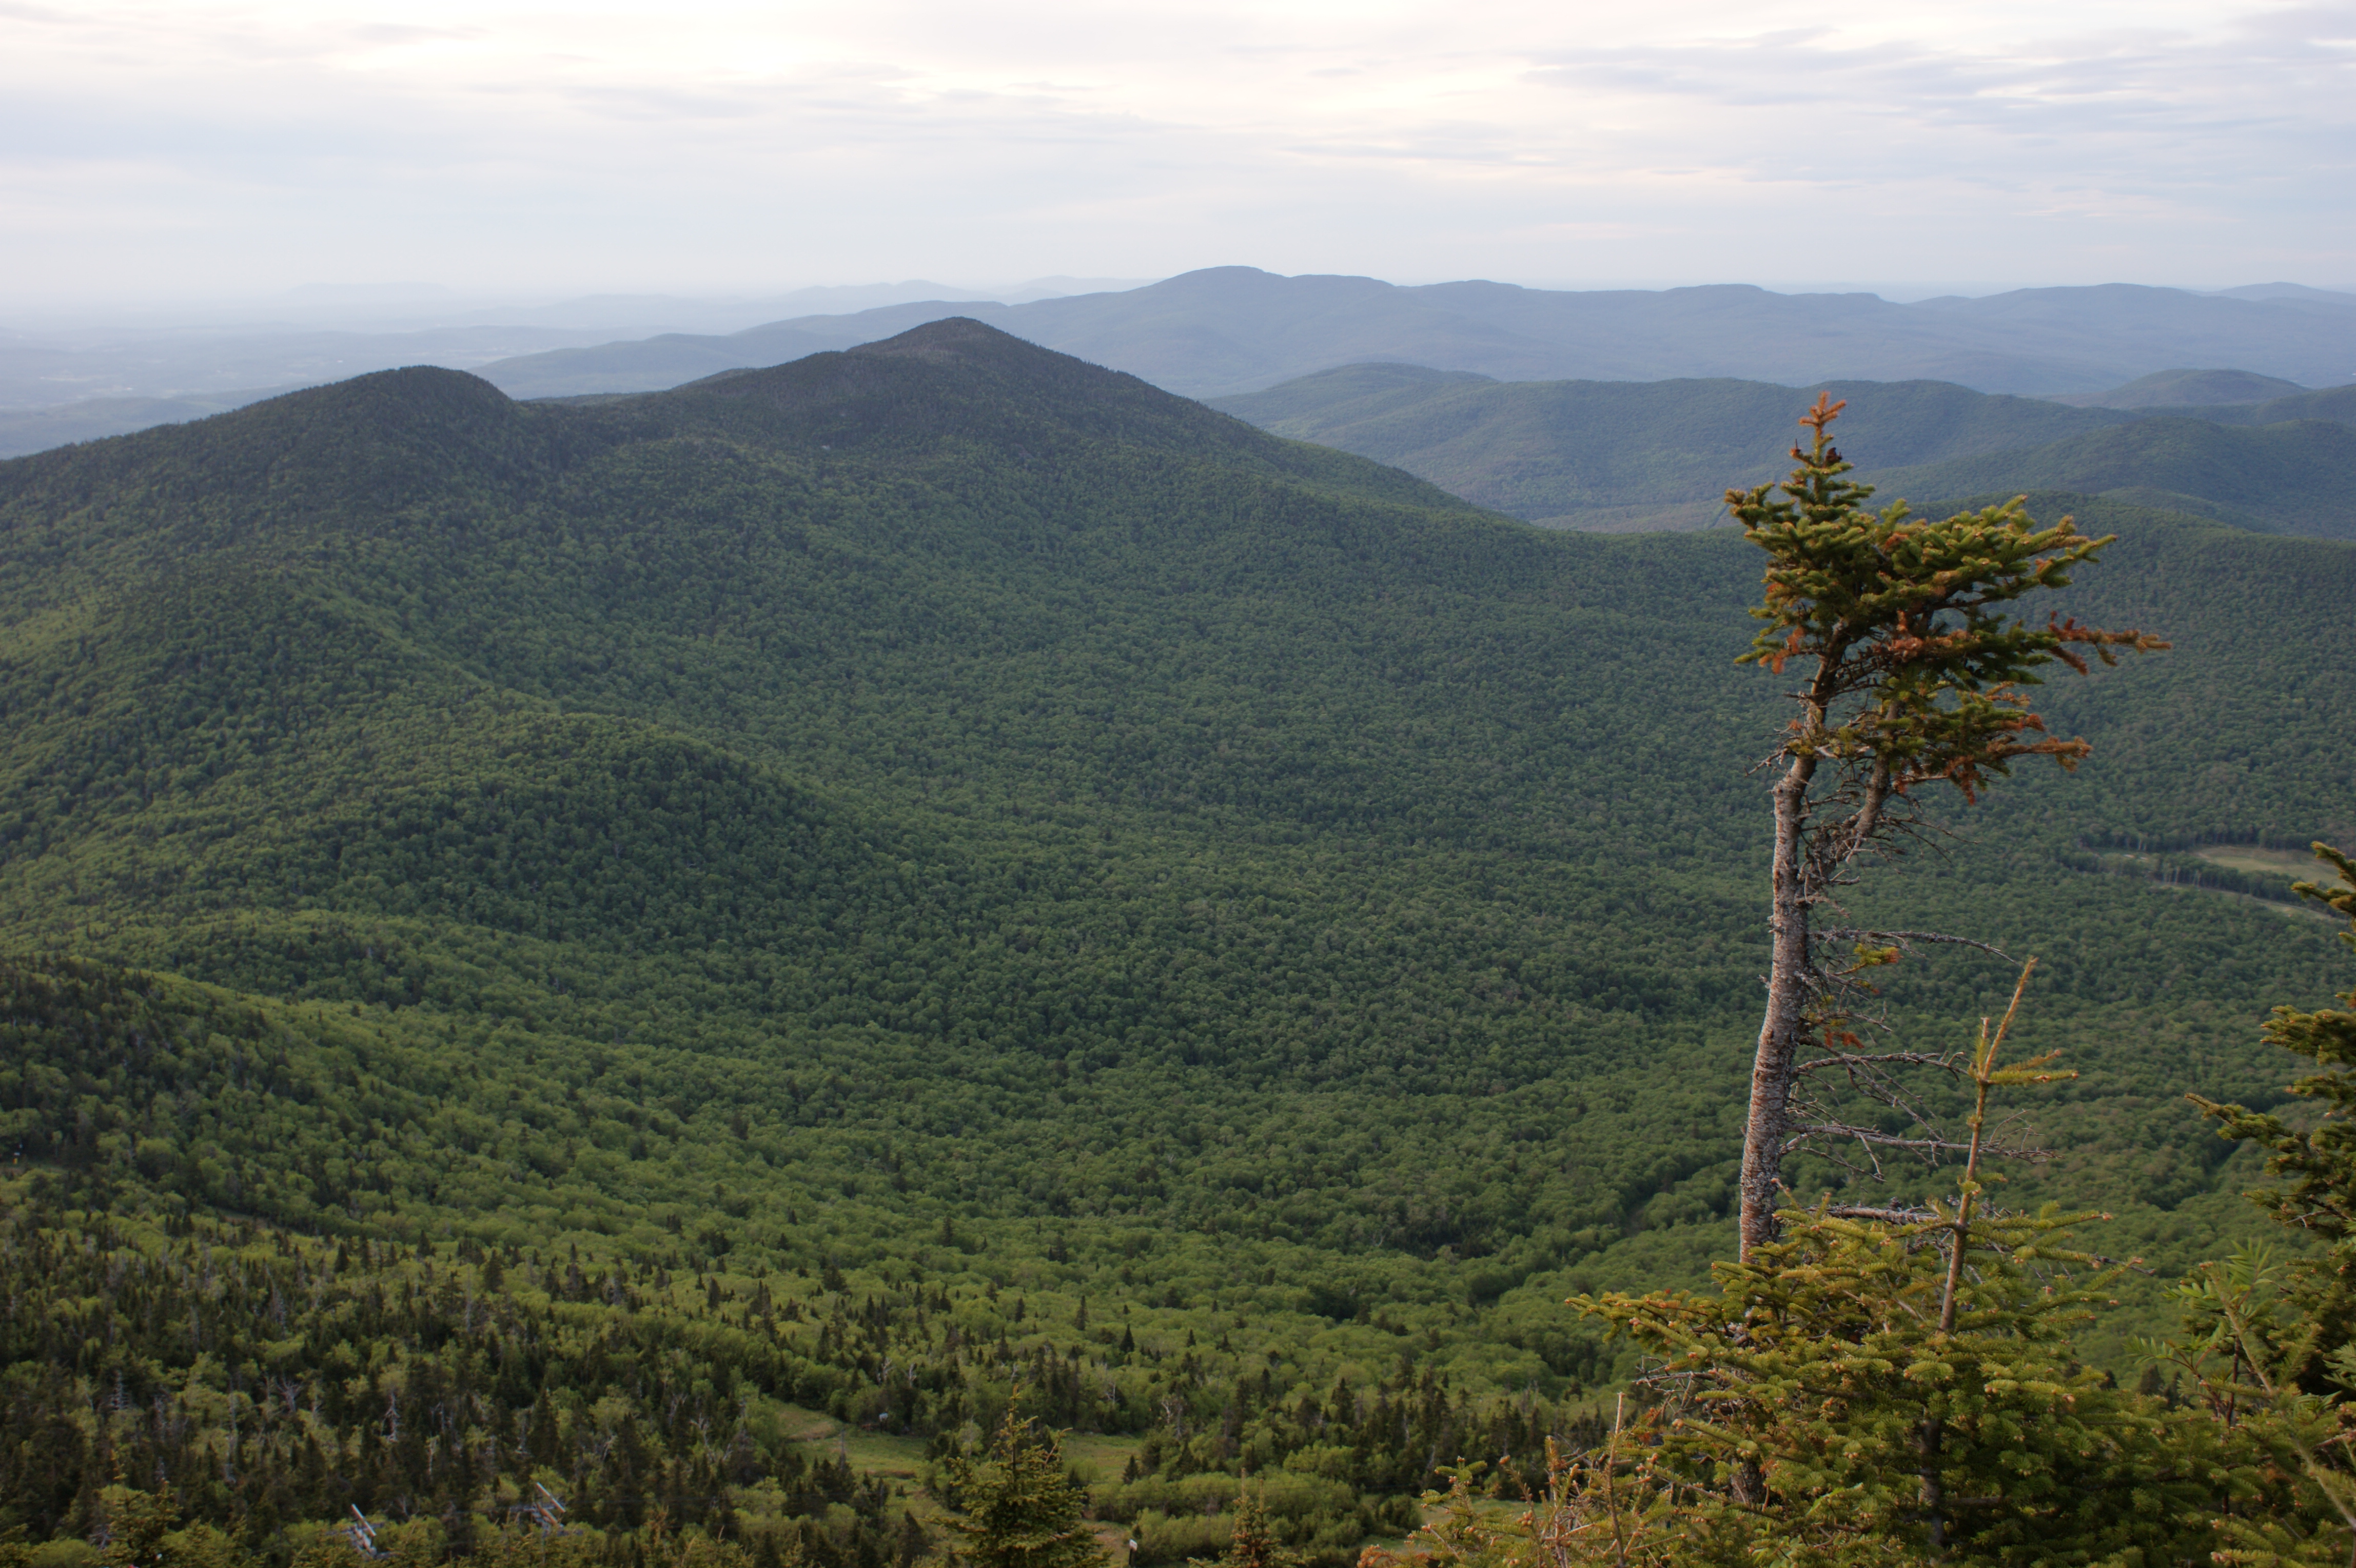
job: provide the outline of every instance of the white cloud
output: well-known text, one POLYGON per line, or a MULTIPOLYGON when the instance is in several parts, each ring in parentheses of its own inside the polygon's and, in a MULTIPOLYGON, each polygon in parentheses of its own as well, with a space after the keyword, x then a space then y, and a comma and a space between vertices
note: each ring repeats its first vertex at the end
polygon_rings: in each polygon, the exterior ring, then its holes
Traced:
POLYGON ((410 0, 397 14, 335 0, 299 4, 99 3, 80 9, 0 4, 0 231, 18 293, 284 285, 321 277, 436 276, 459 286, 739 288, 920 274, 973 278, 1066 271, 1146 275, 1224 262, 1422 277, 1751 279, 1936 276, 2056 282, 2356 281, 2349 162, 2356 142, 2356 27, 2346 10, 2183 4, 1885 5, 1868 13, 1785 3, 1572 7, 1494 0, 1184 5, 734 5, 524 6, 410 0))

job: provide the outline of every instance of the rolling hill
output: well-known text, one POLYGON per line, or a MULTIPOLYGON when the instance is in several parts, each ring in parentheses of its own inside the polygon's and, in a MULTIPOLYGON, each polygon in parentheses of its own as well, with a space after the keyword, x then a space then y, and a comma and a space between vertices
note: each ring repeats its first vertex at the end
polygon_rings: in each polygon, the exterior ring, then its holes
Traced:
POLYGON ((2309 389, 2280 378, 2228 369, 2179 370, 2156 372, 2099 393, 2061 394, 2052 400, 2072 405, 2118 409, 2179 408, 2262 403, 2307 392, 2309 389))
MULTIPOLYGON (((826 1530, 841 1563, 895 1551, 886 1494, 814 1476, 807 1426, 943 1442, 1014 1398, 1140 1460, 1100 1495, 1164 1563, 1207 1550, 1237 1462, 1269 1478, 1285 1539, 1323 1563, 1401 1524, 1435 1451, 1537 1453, 1619 1363, 1558 1302, 1574 1288, 1693 1277, 1724 1242, 1760 961, 1760 795, 1745 769, 1776 719, 1772 681, 1736 667, 1758 565, 1726 532, 1622 538, 1531 529, 1397 469, 1296 441, 968 320, 639 397, 523 404, 463 372, 391 371, 0 465, 0 1029, 8 1289, 39 1309, 9 1320, 5 1524, 70 1530, 118 1462, 188 1477, 199 1513, 241 1530, 391 1505, 458 1522, 534 1475, 569 1477, 582 1520, 826 1530), (263 1376, 321 1391, 307 1412, 251 1395, 263 1376)), ((2200 854, 2356 835, 2346 789, 2351 675, 2335 652, 2356 552, 2104 499, 2052 496, 2123 536, 2070 607, 2158 626, 2177 652, 2052 689, 2052 710, 2097 745, 2077 779, 2026 772, 1967 824, 1971 838, 1862 892, 1861 915, 1959 929, 2045 961, 2029 1033, 2083 1071, 2044 1114, 2062 1158, 2018 1197, 2102 1192, 2115 1248, 2177 1265, 2242 1226, 2247 1171, 2182 1105, 2186 1088, 2271 1103, 2283 1073, 2253 1035, 2268 1004, 2322 996, 2342 961, 2325 928, 2200 854)), ((1944 1040, 2008 983, 2006 964, 1977 956, 1903 965, 1890 995, 1902 1030, 1944 1040)), ((1834 1164, 1799 1160, 1803 1187, 1842 1186, 1834 1164)))
POLYGON ((1723 517, 1722 491, 1773 478, 1793 410, 1821 390, 1853 405, 1842 430, 1869 481, 1924 505, 2008 488, 2110 495, 2263 530, 2356 538, 2356 389, 2332 389, 2234 408, 2121 410, 1984 394, 1945 382, 1830 382, 1801 389, 1736 381, 1497 382, 1397 364, 1348 366, 1214 404, 1276 433, 1398 465, 1475 502, 1547 525, 1612 531, 1707 527, 1723 517))
POLYGON ((1955 496, 2005 489, 2061 489, 2104 494, 2207 515, 2259 530, 2356 540, 2356 427, 2330 421, 2303 420, 2243 427, 2186 418, 2152 418, 2129 425, 2087 433, 2036 447, 1875 471, 1874 478, 1892 493, 1923 497, 1928 505, 1955 496))
POLYGON ((1854 411, 1842 428, 1853 452, 1913 464, 2013 450, 2059 431, 2088 432, 2130 422, 2134 416, 2112 411, 2064 409, 2039 400, 1983 394, 1946 382, 1831 383, 1801 391, 1763 382, 1731 381, 1495 382, 1389 363, 1345 367, 1213 404, 1280 435, 1332 446, 1407 468, 1465 498, 1531 521, 1621 530, 1700 526, 1719 516, 1724 489, 1760 482, 1783 471, 1793 413, 1821 389, 1852 403, 1854 411))
POLYGON ((2260 403, 2165 409, 2167 413, 2181 417, 2195 417, 2222 424, 2267 424, 2310 418, 2356 426, 2356 387, 2337 387, 2286 395, 2260 403))

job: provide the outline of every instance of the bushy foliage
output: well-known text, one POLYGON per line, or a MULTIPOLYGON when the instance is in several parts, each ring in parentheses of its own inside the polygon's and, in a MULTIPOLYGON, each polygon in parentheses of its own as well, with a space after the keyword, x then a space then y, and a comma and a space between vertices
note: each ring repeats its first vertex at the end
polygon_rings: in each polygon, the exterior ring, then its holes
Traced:
POLYGON ((2069 1333, 2105 1300, 2101 1275, 2056 1283, 2053 1270, 2093 1271, 2094 1260, 2059 1241, 2059 1219, 2008 1217, 1974 1225, 1967 1245, 1970 1273, 1954 1329, 1940 1328, 1940 1297, 1950 1268, 1938 1221, 1893 1227, 1793 1212, 1786 1235, 1749 1263, 1720 1265, 1717 1294, 1585 1301, 1658 1357, 1660 1380, 1676 1385, 1687 1411, 1664 1441, 1702 1493, 1724 1499, 1722 1526, 1793 1562, 1863 1563, 1895 1555, 1976 1563, 2033 1563, 2139 1552, 2164 1562, 2203 1551, 2217 1504, 2259 1491, 2251 1459, 2238 1464, 2184 1420, 2170 1420, 2074 1359, 2069 1333))

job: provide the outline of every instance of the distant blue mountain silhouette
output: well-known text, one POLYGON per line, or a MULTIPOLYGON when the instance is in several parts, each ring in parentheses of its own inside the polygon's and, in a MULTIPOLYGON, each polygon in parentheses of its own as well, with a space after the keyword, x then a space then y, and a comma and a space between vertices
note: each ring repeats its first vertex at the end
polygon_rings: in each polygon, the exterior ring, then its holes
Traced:
POLYGON ((1783 295, 1735 285, 1654 291, 1547 291, 1480 281, 1404 287, 1361 276, 1279 275, 1240 265, 1194 272, 1138 289, 1009 305, 943 300, 782 321, 724 336, 683 335, 542 352, 491 363, 479 371, 517 397, 657 390, 727 369, 766 365, 890 336, 937 318, 969 316, 1039 344, 1135 374, 1173 392, 1202 398, 1255 390, 1338 365, 1389 360, 1511 380, 1648 381, 1674 377, 1735 377, 1801 386, 1826 380, 1944 380, 1987 392, 2093 393, 2182 365, 2226 365, 2310 387, 2345 385, 2356 369, 2356 297, 2313 291, 2246 298, 2122 285, 2037 290, 1899 305, 1870 295, 1783 295))

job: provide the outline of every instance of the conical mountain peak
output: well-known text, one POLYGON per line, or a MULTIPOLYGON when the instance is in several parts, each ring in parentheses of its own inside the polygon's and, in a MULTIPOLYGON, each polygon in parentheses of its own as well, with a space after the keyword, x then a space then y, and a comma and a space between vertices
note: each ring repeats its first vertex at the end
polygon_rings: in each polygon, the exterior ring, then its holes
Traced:
POLYGON ((851 349, 847 353, 860 357, 981 358, 996 360, 1027 355, 1044 360, 1067 358, 970 317, 958 317, 927 323, 898 335, 851 349))
POLYGON ((889 338, 845 350, 820 353, 764 370, 731 372, 648 398, 641 407, 763 441, 842 446, 968 440, 1035 447, 1069 441, 1110 442, 1227 460, 1240 457, 1290 468, 1295 463, 1286 442, 1131 376, 1043 348, 969 317, 931 322, 889 338))

